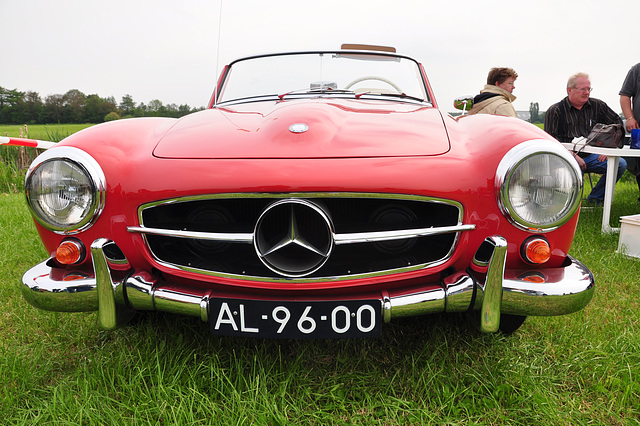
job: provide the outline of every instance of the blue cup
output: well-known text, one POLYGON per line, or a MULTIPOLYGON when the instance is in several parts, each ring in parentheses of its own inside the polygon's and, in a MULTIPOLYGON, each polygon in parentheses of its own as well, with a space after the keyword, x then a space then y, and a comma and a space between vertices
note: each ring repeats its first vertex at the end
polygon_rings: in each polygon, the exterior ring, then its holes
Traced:
POLYGON ((630 148, 633 149, 640 149, 640 129, 632 129, 631 131, 630 144, 630 148))

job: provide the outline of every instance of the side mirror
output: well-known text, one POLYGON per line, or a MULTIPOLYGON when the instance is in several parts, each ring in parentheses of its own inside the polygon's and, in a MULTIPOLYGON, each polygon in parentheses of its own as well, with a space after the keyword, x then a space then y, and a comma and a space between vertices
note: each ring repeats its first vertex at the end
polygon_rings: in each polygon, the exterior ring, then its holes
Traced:
POLYGON ((473 105, 473 97, 471 96, 463 96, 456 98, 453 103, 455 108, 463 111, 463 115, 471 109, 473 105))

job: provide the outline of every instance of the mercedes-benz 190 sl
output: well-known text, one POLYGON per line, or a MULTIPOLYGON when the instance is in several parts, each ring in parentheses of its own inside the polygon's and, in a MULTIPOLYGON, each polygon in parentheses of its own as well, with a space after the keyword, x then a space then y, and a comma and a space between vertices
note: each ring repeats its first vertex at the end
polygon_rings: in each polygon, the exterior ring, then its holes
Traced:
POLYGON ((515 118, 485 115, 455 117, 439 110, 422 64, 389 48, 346 46, 336 50, 258 55, 237 60, 224 67, 207 109, 179 118, 133 118, 101 124, 73 134, 37 157, 26 174, 26 199, 49 257, 25 273, 21 287, 25 299, 38 308, 54 311, 97 311, 98 326, 112 331, 140 311, 154 310, 202 318, 214 334, 280 338, 378 337, 388 322, 400 317, 449 312, 466 313, 483 332, 514 332, 528 316, 562 315, 579 311, 589 303, 594 290, 594 277, 585 266, 568 254, 577 224, 582 192, 582 173, 567 151, 554 139, 532 124, 515 118))

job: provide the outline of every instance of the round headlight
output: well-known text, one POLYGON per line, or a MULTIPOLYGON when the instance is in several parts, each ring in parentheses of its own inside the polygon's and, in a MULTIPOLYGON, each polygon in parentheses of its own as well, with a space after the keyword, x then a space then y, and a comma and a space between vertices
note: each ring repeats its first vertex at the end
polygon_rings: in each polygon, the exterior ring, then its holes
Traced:
POLYGON ((499 191, 499 203, 504 213, 516 224, 528 230, 542 232, 553 230, 567 222, 577 212, 582 192, 582 174, 577 164, 564 147, 551 141, 535 140, 526 142, 515 147, 505 155, 498 168, 496 185, 499 191))
POLYGON ((72 234, 84 230, 94 222, 104 207, 104 199, 106 186, 104 175, 96 161, 82 150, 70 147, 59 147, 47 151, 36 158, 28 170, 25 181, 25 189, 28 204, 36 220, 46 228, 61 234, 72 234))

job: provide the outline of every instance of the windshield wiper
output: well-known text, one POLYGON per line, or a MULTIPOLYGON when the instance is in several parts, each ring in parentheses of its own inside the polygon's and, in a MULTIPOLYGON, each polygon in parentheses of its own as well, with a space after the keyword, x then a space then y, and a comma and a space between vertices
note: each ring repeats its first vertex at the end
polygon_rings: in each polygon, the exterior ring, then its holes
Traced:
POLYGON ((370 91, 368 92, 364 92, 356 94, 356 99, 360 99, 361 96, 374 93, 377 96, 386 96, 395 97, 403 99, 408 99, 423 102, 425 102, 425 99, 405 94, 406 93, 381 93, 379 94, 375 92, 370 91))
POLYGON ((338 94, 343 93, 356 93, 352 90, 340 89, 324 88, 322 89, 301 89, 295 90, 278 95, 279 100, 283 100, 287 96, 293 94, 311 94, 334 93, 338 94))

